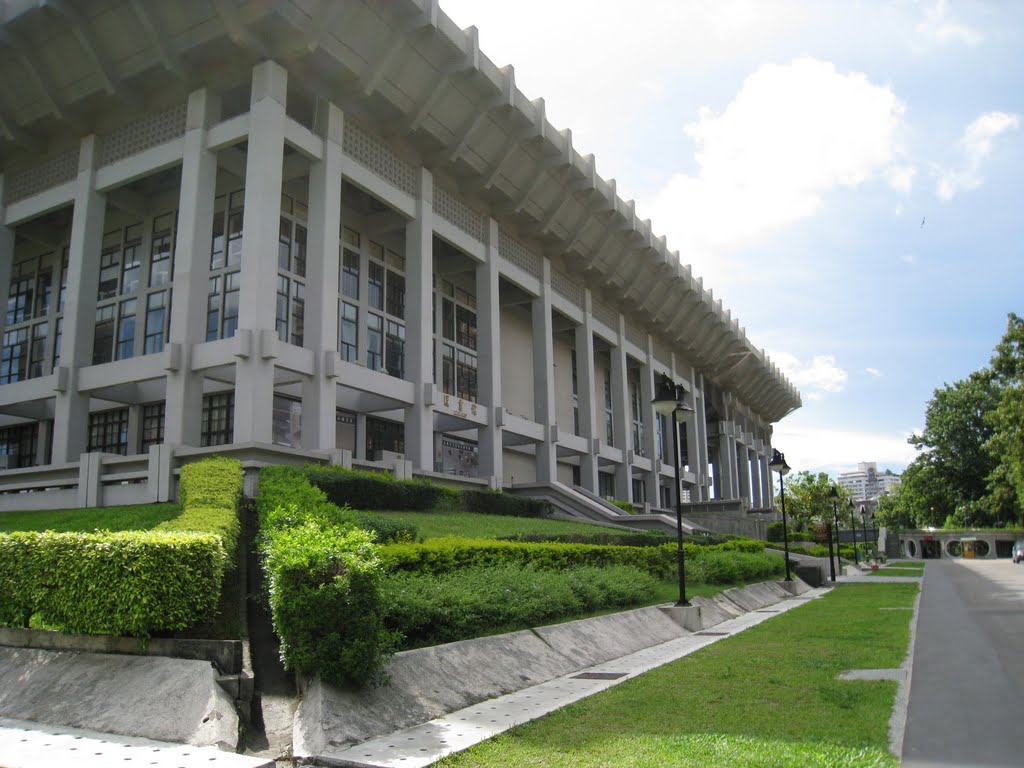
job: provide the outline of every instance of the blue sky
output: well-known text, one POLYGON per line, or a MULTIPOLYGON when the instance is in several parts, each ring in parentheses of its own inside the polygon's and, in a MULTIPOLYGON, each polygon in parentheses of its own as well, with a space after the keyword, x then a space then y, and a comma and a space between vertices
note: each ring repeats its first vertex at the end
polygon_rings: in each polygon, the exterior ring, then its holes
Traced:
POLYGON ((478 27, 481 51, 499 66, 514 65, 518 87, 531 99, 545 97, 548 118, 558 129, 571 128, 576 150, 596 155, 599 174, 617 180, 620 197, 636 200, 637 210, 709 287, 801 391, 805 406, 776 425, 774 442, 795 469, 842 471, 866 460, 899 471, 915 456, 905 437, 923 426, 925 407, 934 390, 986 365, 1012 311, 1024 314, 1024 2, 933 2, 809 0, 638 0, 628 4, 619 0, 441 0, 441 8, 461 27, 478 27))

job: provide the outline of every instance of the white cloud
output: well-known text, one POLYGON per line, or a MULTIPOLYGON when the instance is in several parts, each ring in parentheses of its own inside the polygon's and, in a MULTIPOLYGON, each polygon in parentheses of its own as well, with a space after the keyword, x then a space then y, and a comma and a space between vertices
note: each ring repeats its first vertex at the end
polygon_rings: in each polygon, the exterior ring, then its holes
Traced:
POLYGON ((834 355, 816 355, 807 361, 802 361, 794 355, 786 352, 769 352, 769 356, 784 374, 801 392, 803 398, 809 400, 819 400, 827 393, 837 393, 843 390, 848 378, 847 372, 837 365, 834 355))
POLYGON ((862 432, 803 424, 796 417, 799 413, 787 418, 775 426, 771 444, 784 452, 788 463, 797 471, 826 469, 833 472, 854 469, 859 461, 875 461, 882 467, 906 467, 917 455, 915 448, 906 442, 912 430, 901 432, 862 432))
POLYGON ((880 378, 884 375, 878 368, 869 367, 865 369, 867 373, 874 377, 880 378))
POLYGON ((969 46, 974 46, 980 43, 984 37, 977 30, 958 21, 950 12, 946 0, 938 0, 935 5, 927 10, 924 18, 915 29, 916 36, 915 41, 916 47, 926 49, 954 43, 959 43, 969 46))
POLYGON ((759 241, 766 235, 814 213, 822 207, 824 194, 837 187, 856 187, 884 172, 898 185, 910 185, 913 173, 904 165, 888 170, 895 157, 904 106, 890 88, 874 85, 861 73, 840 74, 832 63, 802 57, 786 65, 766 64, 747 77, 732 102, 719 115, 703 107, 697 121, 687 125, 684 132, 696 142, 697 175, 677 174, 650 200, 638 206, 664 229, 671 247, 680 249, 685 262, 692 258, 695 272, 717 287, 733 282, 737 276, 728 261, 727 250, 759 241))
POLYGON ((912 188, 914 179, 917 173, 917 168, 913 166, 903 165, 893 165, 886 169, 885 176, 887 183, 895 190, 905 193, 909 193, 912 188))
POLYGON ((899 257, 900 261, 911 266, 917 262, 917 256, 913 253, 904 253, 899 257))
POLYGON ((964 159, 960 167, 940 172, 936 193, 941 200, 950 201, 959 191, 977 189, 985 180, 981 174, 981 168, 987 158, 991 155, 994 139, 1006 132, 1019 128, 1021 118, 1020 114, 992 111, 981 115, 968 125, 960 141, 964 159))

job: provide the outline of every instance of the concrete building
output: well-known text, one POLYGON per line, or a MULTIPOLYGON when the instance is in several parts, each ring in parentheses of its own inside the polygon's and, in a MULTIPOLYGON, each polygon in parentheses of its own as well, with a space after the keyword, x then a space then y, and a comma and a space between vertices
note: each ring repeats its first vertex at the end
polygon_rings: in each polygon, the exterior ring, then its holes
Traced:
POLYGON ((876 500, 882 494, 891 492, 899 485, 900 477, 889 470, 879 473, 876 462, 860 462, 856 470, 839 474, 837 482, 850 491, 854 499, 863 501, 876 500))
POLYGON ((0 361, 0 455, 25 484, 39 468, 68 467, 93 454, 135 456, 202 446, 277 446, 324 458, 344 453, 357 463, 405 461, 414 474, 444 473, 506 486, 533 481, 573 484, 599 495, 668 507, 674 483, 670 425, 650 408, 657 375, 684 384, 696 413, 683 434, 688 500, 739 500, 743 507, 769 507, 772 496, 767 464, 773 423, 801 405, 799 395, 707 288, 597 172, 594 157, 575 151, 571 133, 547 122, 543 98, 531 101, 517 89, 512 67, 498 68, 478 49, 475 29, 460 30, 429 0, 262 3, 255 0, 99 0, 86 4, 11 0, 0 8, 0 291, 7 291, 0 361))

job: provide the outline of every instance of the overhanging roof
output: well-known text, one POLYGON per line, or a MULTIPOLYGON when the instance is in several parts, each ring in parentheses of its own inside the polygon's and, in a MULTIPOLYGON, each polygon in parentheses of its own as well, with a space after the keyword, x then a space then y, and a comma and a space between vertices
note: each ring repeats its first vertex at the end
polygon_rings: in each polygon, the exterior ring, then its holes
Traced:
POLYGON ((342 104, 349 115, 373 125, 406 156, 486 205, 489 214, 556 255, 598 295, 621 305, 631 322, 658 335, 721 387, 733 392, 768 422, 776 421, 801 405, 798 391, 747 337, 743 328, 681 260, 616 191, 616 182, 599 177, 593 155, 582 156, 573 146, 571 131, 555 129, 546 119, 543 99, 530 100, 516 88, 513 67, 499 68, 479 51, 475 27, 460 31, 432 0, 174 0, 90 0, 9 0, 0 9, 0 167, 31 154, 41 158, 69 139, 183 96, 202 84, 230 86, 245 82, 253 63, 271 57, 286 67, 301 90, 342 104))

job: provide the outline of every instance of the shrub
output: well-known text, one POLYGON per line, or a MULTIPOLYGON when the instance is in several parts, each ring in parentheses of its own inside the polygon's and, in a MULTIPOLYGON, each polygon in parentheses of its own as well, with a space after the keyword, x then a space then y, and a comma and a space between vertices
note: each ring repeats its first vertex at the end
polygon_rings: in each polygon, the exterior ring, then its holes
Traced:
POLYGON ((34 613, 49 624, 70 632, 122 634, 146 638, 154 633, 188 629, 211 618, 218 604, 223 576, 237 547, 239 532, 237 505, 241 495, 242 480, 240 462, 216 457, 183 467, 179 487, 183 510, 180 515, 147 532, 44 533, 28 532, 0 535, 0 624, 27 626, 34 613))
POLYGON ((771 542, 782 542, 784 539, 784 524, 780 521, 768 522, 767 531, 767 540, 771 542))
MULTIPOLYGON (((332 503, 324 491, 308 482, 306 469, 279 466, 262 469, 257 507, 260 522, 259 547, 263 562, 274 630, 281 639, 281 655, 286 667, 302 675, 319 675, 327 682, 340 685, 358 686, 378 680, 395 641, 383 625, 378 593, 381 569, 373 539, 376 533, 358 528, 359 516, 352 510, 332 503)), ((396 535, 404 528, 396 525, 389 530, 396 535)), ((372 523, 375 516, 365 516, 362 524, 372 523)), ((386 531, 389 520, 374 530, 386 531)))
POLYGON ((631 502, 619 500, 612 500, 611 503, 618 508, 627 514, 631 515, 636 513, 635 507, 631 502))
POLYGON ((645 532, 623 531, 612 529, 600 529, 590 533, 572 533, 552 534, 538 533, 520 534, 512 536, 498 537, 498 540, 515 541, 529 543, 564 543, 645 547, 650 546, 661 546, 675 539, 666 534, 657 532, 645 532))
POLYGON ((532 566, 520 567, 506 564, 487 567, 476 567, 435 577, 412 573, 391 574, 383 580, 382 587, 385 621, 389 629, 402 634, 406 648, 454 641, 504 631, 534 627, 547 622, 604 608, 634 605, 651 598, 655 587, 655 579, 635 568, 621 566, 606 568, 582 567, 564 571, 550 571, 532 566))
POLYGON ((207 507, 227 509, 236 509, 242 492, 242 476, 240 463, 236 460, 220 457, 214 457, 186 465, 181 469, 179 479, 179 502, 183 508, 198 507, 207 507))
POLYGON ((325 493, 328 500, 341 507, 348 505, 354 509, 375 510, 405 510, 414 511, 431 509, 443 503, 454 504, 457 500, 457 491, 423 481, 409 480, 397 480, 388 475, 352 470, 331 466, 308 466, 303 471, 309 482, 325 493))
POLYGON ((729 584, 768 578, 781 574, 785 570, 782 556, 762 552, 758 554, 736 551, 728 551, 707 549, 696 553, 692 558, 688 550, 686 564, 687 574, 693 582, 708 584, 729 584))
POLYGON ((157 632, 185 629, 211 616, 217 606, 222 576, 227 560, 220 536, 210 534, 157 532, 82 533, 20 532, 0 537, 0 616, 7 622, 27 626, 31 614, 38 614, 44 621, 71 632, 122 634, 146 638, 157 632))
POLYGON ((308 522, 271 530, 266 537, 264 564, 269 584, 270 608, 275 629, 281 640, 281 655, 286 667, 300 674, 317 674, 330 683, 357 687, 380 678, 382 669, 393 644, 393 637, 384 629, 377 588, 380 567, 370 533, 357 529, 342 530, 308 522))
POLYGON ((551 512, 549 503, 543 500, 492 491, 466 489, 461 491, 460 500, 461 507, 469 512, 518 517, 540 518, 550 516, 551 512))
POLYGON ((377 543, 412 542, 418 541, 417 530, 415 526, 394 521, 379 515, 369 513, 359 512, 354 515, 355 524, 360 528, 372 532, 377 543))
POLYGON ((477 539, 437 538, 421 543, 404 543, 390 544, 381 548, 380 555, 385 568, 390 572, 418 572, 424 574, 439 575, 470 567, 505 565, 533 566, 539 569, 554 570, 586 566, 606 567, 613 565, 630 565, 661 579, 674 571, 675 563, 675 550, 673 546, 639 548, 635 547, 545 543, 539 544, 477 539))

